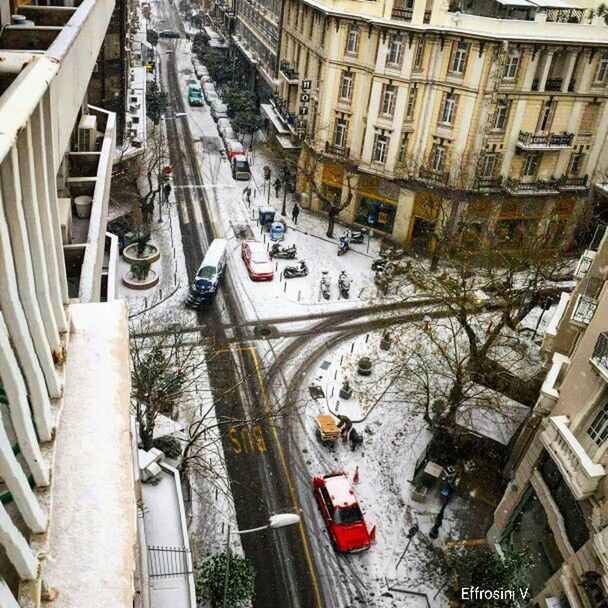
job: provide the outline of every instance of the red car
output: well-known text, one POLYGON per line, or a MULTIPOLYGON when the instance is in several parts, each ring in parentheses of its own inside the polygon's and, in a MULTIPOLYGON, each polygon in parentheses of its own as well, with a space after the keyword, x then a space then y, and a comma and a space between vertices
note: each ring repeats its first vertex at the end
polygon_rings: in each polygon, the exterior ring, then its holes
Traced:
POLYGON ((346 474, 342 472, 334 472, 313 479, 314 493, 335 548, 342 553, 360 552, 369 549, 372 539, 358 504, 354 490, 346 474))
POLYGON ((244 261, 248 271, 249 275, 252 280, 272 280, 274 275, 274 267, 264 244, 258 241, 243 241, 241 248, 241 256, 244 261))

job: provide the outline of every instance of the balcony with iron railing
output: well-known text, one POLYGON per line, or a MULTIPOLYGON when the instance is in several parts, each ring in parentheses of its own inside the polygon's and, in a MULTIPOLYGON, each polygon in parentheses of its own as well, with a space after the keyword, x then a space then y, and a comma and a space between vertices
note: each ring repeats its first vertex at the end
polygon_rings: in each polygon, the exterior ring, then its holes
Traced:
POLYGON ((608 382, 608 331, 603 331, 598 336, 594 349, 590 358, 590 362, 605 381, 608 382))
POLYGON ((578 177, 570 176, 565 176, 560 179, 559 186, 560 191, 585 191, 589 189, 589 176, 587 175, 578 177))
POLYGON ((555 150, 572 148, 574 134, 566 132, 560 133, 540 134, 536 134, 529 132, 520 131, 517 144, 520 149, 527 150, 555 150))
POLYGON ((512 195, 551 195, 559 193, 559 189, 560 181, 556 179, 527 181, 509 177, 504 182, 504 189, 512 195))
POLYGON ((325 145, 325 153, 331 155, 341 158, 345 159, 349 158, 350 154, 350 147, 340 146, 333 144, 326 140, 325 145))
POLYGON ((548 420, 548 425, 541 434, 541 441, 559 468, 566 482, 577 500, 587 498, 595 492, 600 481, 605 476, 605 470, 602 465, 594 463, 570 429, 570 423, 567 416, 550 416, 548 420))
POLYGON ((426 168, 422 167, 419 171, 419 178, 423 181, 439 185, 444 185, 448 183, 449 177, 449 173, 445 171, 437 170, 430 168, 426 168))
POLYGON ((285 61, 281 61, 280 68, 280 74, 288 84, 295 85, 299 84, 299 75, 297 71, 293 68, 289 62, 285 61))
POLYGON ((502 188, 503 178, 501 175, 496 177, 478 177, 475 182, 475 189, 482 191, 497 191, 502 188))
POLYGON ((597 299, 593 298, 586 294, 583 293, 578 296, 573 309, 570 321, 573 324, 579 327, 584 328, 588 326, 594 315, 597 309, 598 305, 597 299))

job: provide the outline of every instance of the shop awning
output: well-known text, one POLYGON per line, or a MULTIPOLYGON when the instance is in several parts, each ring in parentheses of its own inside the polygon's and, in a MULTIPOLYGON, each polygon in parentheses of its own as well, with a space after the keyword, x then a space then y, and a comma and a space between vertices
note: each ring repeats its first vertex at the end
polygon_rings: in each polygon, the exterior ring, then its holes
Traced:
POLYGON ((280 118, 274 107, 270 104, 261 104, 261 108, 263 113, 265 114, 272 124, 277 134, 282 134, 287 135, 291 133, 291 131, 284 124, 280 118))
POLYGON ((537 8, 531 1, 527 0, 497 0, 498 4, 506 6, 522 7, 527 8, 537 8))
POLYGON ((293 142, 289 135, 285 135, 277 134, 276 139, 283 149, 299 149, 302 147, 298 144, 293 142))
POLYGON ((580 7, 573 3, 566 0, 530 0, 531 3, 541 8, 560 9, 566 10, 577 9, 582 10, 580 7))

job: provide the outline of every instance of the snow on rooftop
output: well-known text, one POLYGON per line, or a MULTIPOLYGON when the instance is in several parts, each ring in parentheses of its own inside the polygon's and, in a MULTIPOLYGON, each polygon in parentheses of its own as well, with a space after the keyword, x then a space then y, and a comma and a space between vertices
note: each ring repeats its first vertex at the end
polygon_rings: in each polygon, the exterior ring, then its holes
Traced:
POLYGON ((61 594, 53 604, 53 608, 126 608, 132 606, 135 533, 135 497, 130 442, 130 387, 127 319, 125 301, 114 301, 107 304, 72 304, 72 323, 66 368, 64 401, 56 438, 56 452, 53 474, 53 496, 50 523, 50 552, 46 561, 43 576, 48 585, 57 588, 61 594))

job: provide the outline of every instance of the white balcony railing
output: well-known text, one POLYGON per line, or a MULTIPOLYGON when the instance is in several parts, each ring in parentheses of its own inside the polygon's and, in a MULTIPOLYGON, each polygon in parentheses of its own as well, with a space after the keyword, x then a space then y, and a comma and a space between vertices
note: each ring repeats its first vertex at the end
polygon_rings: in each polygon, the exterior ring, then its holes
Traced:
POLYGON ((593 317, 598 306, 598 302, 596 299, 592 298, 585 294, 580 294, 578 297, 573 310, 571 318, 571 323, 585 328, 590 322, 593 317))
POLYGON ((541 434, 541 441, 556 463, 577 500, 581 500, 590 496, 594 493, 600 480, 605 474, 605 470, 602 465, 594 463, 569 428, 569 421, 567 416, 551 416, 547 427, 541 434))
POLYGON ((601 332, 598 336, 594 349, 590 358, 591 363, 607 383, 608 381, 608 332, 601 332))
POLYGON ((574 277, 579 280, 584 278, 588 272, 591 265, 596 255, 596 251, 590 250, 586 250, 582 255, 578 263, 574 273, 574 277))
POLYGON ((546 415, 550 413, 557 402, 559 398, 559 390, 564 373, 570 363, 570 359, 562 354, 556 352, 553 355, 551 368, 549 370, 541 387, 540 394, 534 409, 538 415, 546 415))

